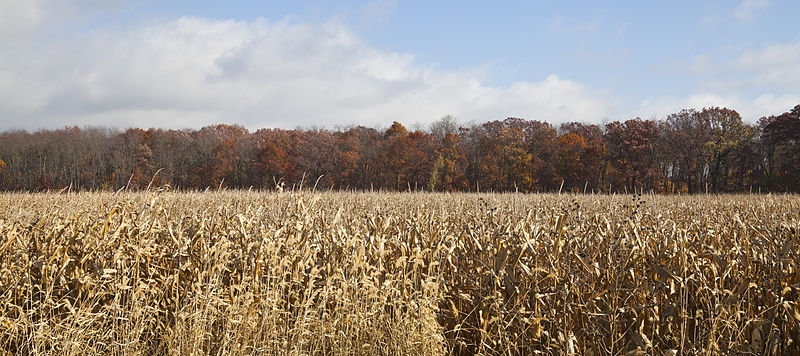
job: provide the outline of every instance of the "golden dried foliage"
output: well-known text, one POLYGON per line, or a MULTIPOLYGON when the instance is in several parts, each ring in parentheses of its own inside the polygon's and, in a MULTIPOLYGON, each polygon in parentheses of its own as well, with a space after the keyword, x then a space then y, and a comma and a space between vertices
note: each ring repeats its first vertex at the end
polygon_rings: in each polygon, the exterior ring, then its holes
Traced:
POLYGON ((797 354, 800 325, 798 251, 800 244, 800 199, 795 196, 618 196, 572 195, 250 192, 181 193, 159 191, 138 193, 0 194, 0 349, 12 354, 266 354, 270 355, 377 354, 590 354, 797 354))

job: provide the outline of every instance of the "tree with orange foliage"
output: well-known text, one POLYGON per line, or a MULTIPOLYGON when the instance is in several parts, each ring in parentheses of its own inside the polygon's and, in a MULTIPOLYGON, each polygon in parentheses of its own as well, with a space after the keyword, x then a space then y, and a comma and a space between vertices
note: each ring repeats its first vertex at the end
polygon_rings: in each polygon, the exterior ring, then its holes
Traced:
POLYGON ((380 147, 380 152, 377 158, 378 168, 378 181, 380 186, 393 189, 402 189, 401 182, 404 184, 403 168, 408 164, 405 159, 408 131, 403 125, 396 121, 384 132, 382 141, 380 147))
POLYGON ((433 166, 434 140, 432 135, 416 131, 410 133, 403 125, 395 121, 391 127, 384 133, 376 161, 377 165, 378 181, 382 187, 397 190, 424 188, 428 183, 433 166))
POLYGON ((286 180, 293 179, 294 173, 294 163, 290 154, 291 147, 291 143, 288 136, 284 130, 276 129, 261 129, 254 134, 256 143, 256 149, 254 163, 256 168, 255 173, 260 176, 260 185, 272 188, 280 182, 291 183, 286 180))
POLYGON ((557 146, 556 142, 558 138, 557 132, 549 123, 537 121, 528 121, 524 129, 525 135, 524 139, 527 152, 531 155, 532 164, 531 162, 533 185, 532 189, 535 191, 551 191, 559 188, 560 181, 557 177, 556 170, 554 163, 557 153, 557 146))
POLYGON ((242 157, 242 149, 243 145, 250 136, 248 130, 239 125, 217 125, 202 128, 197 134, 195 139, 199 146, 197 150, 199 157, 198 165, 195 169, 195 174, 201 188, 212 187, 218 187, 224 183, 235 186, 241 186, 246 180, 248 161, 242 157))
POLYGON ((340 155, 337 160, 337 180, 340 186, 348 189, 358 187, 362 182, 362 178, 360 174, 360 165, 363 149, 358 135, 353 129, 346 132, 335 134, 338 150, 340 155))
POLYGON ((341 155, 339 159, 339 176, 341 180, 338 186, 348 189, 370 189, 374 184, 378 184, 376 175, 378 168, 376 162, 377 156, 379 152, 382 135, 377 129, 360 126, 356 126, 351 128, 344 132, 337 133, 339 148, 341 155))
POLYGON ((484 189, 503 191, 530 191, 533 183, 531 164, 531 156, 526 149, 524 139, 525 135, 524 128, 519 119, 509 118, 503 121, 492 121, 475 128, 474 137, 478 156, 475 163, 478 171, 477 180, 480 185, 484 189))
POLYGON ((7 166, 5 162, 1 158, 0 161, 0 190, 4 190, 8 188, 7 187, 11 185, 7 176, 6 167, 7 166))
POLYGON ((0 161, 0 189, 1 189, 7 184, 5 174, 6 163, 1 158, 0 161))
POLYGON ((565 190, 578 191, 600 191, 606 167, 605 157, 606 145, 601 128, 596 125, 588 125, 576 122, 561 124, 562 138, 570 133, 577 135, 582 140, 576 140, 576 137, 570 137, 559 142, 568 144, 568 147, 560 147, 562 158, 564 154, 570 155, 577 154, 578 162, 572 163, 559 160, 568 166, 560 170, 566 174, 562 176, 565 190), (575 152, 568 152, 572 150, 579 150, 575 152), (577 173, 578 178, 574 178, 577 173))

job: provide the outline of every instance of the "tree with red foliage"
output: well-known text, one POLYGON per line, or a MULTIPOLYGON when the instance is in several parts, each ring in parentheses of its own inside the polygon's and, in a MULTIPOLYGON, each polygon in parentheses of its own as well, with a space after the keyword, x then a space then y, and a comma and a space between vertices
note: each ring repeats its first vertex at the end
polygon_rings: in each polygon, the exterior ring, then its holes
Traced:
POLYGON ((293 186, 304 180, 308 186, 319 179, 320 188, 405 190, 411 188, 445 191, 471 190, 520 191, 554 191, 562 187, 567 191, 601 191, 609 185, 616 190, 648 188, 666 192, 745 191, 757 184, 768 191, 800 191, 800 105, 788 112, 760 119, 758 126, 749 125, 733 110, 722 108, 680 111, 659 122, 638 119, 611 123, 604 127, 570 122, 555 128, 548 123, 515 118, 458 128, 454 118, 447 116, 431 124, 429 133, 408 130, 397 121, 384 132, 360 126, 343 131, 266 129, 251 133, 238 125, 215 125, 196 130, 129 129, 121 132, 106 129, 69 127, 63 129, 30 133, 20 130, 0 133, 0 190, 91 189, 145 188, 152 180, 155 185, 168 184, 180 189, 200 189, 223 185, 230 188, 273 187, 280 181, 293 186))
POLYGON ((605 136, 608 144, 608 151, 607 155, 610 166, 617 175, 609 175, 608 179, 613 185, 615 181, 619 184, 623 184, 626 190, 631 191, 637 189, 660 189, 658 178, 658 172, 654 163, 654 149, 660 136, 657 123, 653 121, 637 119, 628 120, 623 123, 617 121, 607 124, 605 136))
POLYGON ((299 132, 293 131, 292 140, 294 143, 294 161, 298 171, 305 173, 308 179, 307 183, 316 184, 318 188, 329 188, 338 183, 334 180, 338 175, 338 169, 337 165, 341 156, 335 135, 325 130, 315 130, 313 131, 299 132))

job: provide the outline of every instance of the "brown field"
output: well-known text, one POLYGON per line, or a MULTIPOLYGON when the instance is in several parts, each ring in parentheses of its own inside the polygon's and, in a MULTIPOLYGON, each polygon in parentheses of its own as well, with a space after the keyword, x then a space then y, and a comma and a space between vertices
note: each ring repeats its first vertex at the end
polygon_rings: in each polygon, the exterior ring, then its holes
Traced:
POLYGON ((0 350, 21 355, 128 354, 298 355, 575 354, 584 355, 651 354, 800 354, 800 308, 797 301, 800 288, 800 197, 744 195, 720 196, 635 196, 479 194, 256 192, 225 191, 200 193, 150 192, 136 193, 0 194, 0 350))

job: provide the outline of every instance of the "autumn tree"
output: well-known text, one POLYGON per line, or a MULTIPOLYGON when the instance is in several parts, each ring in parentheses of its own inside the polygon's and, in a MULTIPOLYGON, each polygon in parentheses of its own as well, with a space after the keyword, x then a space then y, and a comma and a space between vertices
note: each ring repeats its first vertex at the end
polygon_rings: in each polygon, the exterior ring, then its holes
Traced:
POLYGON ((133 180, 133 176, 137 165, 137 150, 142 142, 143 137, 142 134, 144 131, 140 129, 131 128, 114 136, 111 141, 110 149, 107 155, 112 172, 111 184, 116 189, 122 188, 128 186, 128 182, 133 180))
POLYGON ((324 130, 314 130, 303 132, 292 132, 295 134, 292 141, 295 142, 294 159, 297 169, 305 174, 309 179, 308 183, 313 184, 318 184, 318 188, 328 188, 333 187, 336 183, 335 179, 338 175, 338 170, 337 166, 341 157, 341 153, 336 139, 332 133, 324 130))
POLYGON ((373 185, 377 183, 377 166, 376 162, 379 149, 379 144, 382 135, 377 129, 360 126, 355 126, 343 132, 336 133, 338 143, 341 154, 339 161, 339 173, 340 181, 339 185, 341 188, 364 189, 370 189, 373 185))
POLYGON ((4 186, 8 184, 6 176, 6 167, 7 165, 4 160, 0 159, 0 187, 4 186))
POLYGON ((746 129, 739 114, 735 111, 730 109, 713 107, 704 109, 698 114, 709 124, 711 136, 709 141, 704 144, 704 150, 709 160, 709 169, 711 190, 715 192, 719 191, 727 182, 728 177, 725 173, 727 169, 727 159, 733 151, 739 148, 742 143, 746 133, 746 129))
POLYGON ((683 192, 694 193, 702 191, 707 163, 704 152, 706 143, 711 140, 711 129, 709 119, 693 109, 688 109, 667 116, 662 127, 662 139, 660 143, 660 149, 665 153, 667 177, 677 192, 683 192))
MULTIPOLYGON (((637 118, 621 123, 617 121, 607 124, 605 136, 608 147, 607 157, 610 165, 618 175, 616 184, 622 183, 629 191, 642 188, 649 189, 654 188, 658 189, 658 174, 654 158, 654 149, 660 136, 657 123, 653 121, 637 118)), ((611 184, 615 183, 612 177, 608 177, 611 184)))
POLYGON ((425 188, 428 182, 432 168, 434 148, 433 136, 417 131, 409 133, 403 125, 395 121, 391 127, 384 133, 380 148, 380 152, 376 161, 378 165, 378 180, 385 189, 402 190, 410 188, 425 188))
POLYGON ((760 154, 760 131, 757 125, 744 124, 741 133, 737 147, 730 154, 724 175, 726 178, 726 184, 722 189, 729 192, 737 192, 748 191, 752 189, 764 174, 762 157, 760 154))
POLYGON ((565 139, 559 139, 560 144, 565 144, 565 147, 561 147, 560 162, 566 165, 561 171, 565 189, 576 191, 600 191, 605 168, 605 156, 606 148, 602 129, 596 125, 588 125, 577 122, 563 123, 560 127, 562 137, 572 133, 578 137, 571 136, 565 139), (577 162, 564 162, 564 156, 571 156, 576 153, 577 162), (581 148, 576 152, 571 151, 581 148))
POLYGON ((760 142, 763 147, 765 166, 766 187, 786 191, 800 191, 800 105, 797 105, 790 111, 777 116, 762 118, 759 123, 761 130, 760 142))
POLYGON ((524 122, 520 119, 514 118, 509 118, 503 121, 494 121, 485 123, 476 131, 481 155, 478 168, 483 172, 479 181, 480 185, 488 189, 503 191, 529 191, 533 185, 531 162, 531 156, 526 149, 525 142, 524 122))
POLYGON ((149 146, 145 143, 140 143, 136 148, 134 153, 135 161, 136 162, 134 167, 132 176, 130 180, 130 187, 134 189, 139 189, 147 187, 153 182, 158 185, 160 181, 156 175, 156 170, 155 166, 152 162, 153 153, 149 146))
POLYGON ((427 186, 429 190, 454 191, 462 191, 468 189, 468 184, 465 172, 467 165, 467 160, 461 140, 461 137, 453 132, 446 132, 444 137, 440 142, 436 150, 436 157, 427 186))
POLYGON ((644 188, 670 192, 747 191, 757 186, 768 191, 800 191, 800 105, 784 113, 761 118, 756 126, 744 122, 735 111, 723 108, 679 111, 660 121, 635 119, 604 126, 567 122, 556 129, 548 123, 515 118, 458 127, 455 119, 447 115, 431 124, 428 132, 410 131, 397 121, 383 132, 359 125, 336 131, 322 129, 306 130, 261 129, 253 133, 238 125, 209 125, 198 130, 128 129, 121 132, 112 129, 67 127, 55 130, 0 132, 0 190, 96 189, 145 188, 151 181, 156 185, 168 184, 178 189, 273 187, 278 183, 297 186, 301 181, 312 185, 320 176, 319 187, 362 190, 377 189, 405 190, 411 188, 444 191, 484 190, 507 191, 554 191, 562 187, 567 191, 596 191, 644 188))
POLYGON ((446 115, 430 124, 429 130, 436 140, 439 143, 443 142, 448 134, 456 135, 459 127, 458 122, 454 117, 450 115, 446 115))
POLYGON ((537 191, 551 191, 558 189, 560 182, 557 177, 556 167, 554 163, 557 156, 557 143, 558 135, 556 129, 546 122, 534 121, 530 121, 525 125, 524 132, 524 140, 527 152, 531 155, 531 176, 533 180, 532 190, 537 191))
POLYGON ((436 145, 435 138, 430 134, 417 130, 410 133, 407 137, 409 149, 405 153, 407 157, 406 161, 411 163, 406 168, 407 186, 416 190, 423 189, 427 187, 432 176, 433 168, 436 158, 436 145))
POLYGON ((568 132, 558 138, 557 143, 558 149, 556 159, 556 164, 558 176, 562 179, 562 185, 569 189, 579 187, 584 180, 582 158, 582 152, 587 148, 586 140, 581 136, 574 132, 568 132))
POLYGON ((255 168, 254 173, 258 178, 259 186, 273 188, 280 183, 288 184, 287 180, 293 179, 296 170, 292 157, 290 156, 291 144, 288 136, 284 130, 276 129, 262 129, 253 134, 256 148, 254 163, 255 168))
POLYGON ((152 152, 151 162, 153 166, 160 170, 158 176, 161 182, 165 184, 169 184, 176 188, 193 188, 193 169, 204 164, 206 162, 201 162, 198 155, 194 152, 195 148, 195 144, 192 131, 188 130, 171 130, 151 129, 147 131, 146 139, 146 143, 150 148, 152 152))
POLYGON ((247 171, 250 162, 244 154, 244 147, 250 147, 247 143, 249 135, 248 130, 239 125, 217 125, 205 127, 195 134, 194 140, 199 143, 196 147, 200 161, 195 169, 196 177, 200 188, 213 187, 218 187, 226 184, 230 186, 241 186, 242 182, 246 181, 247 171))

